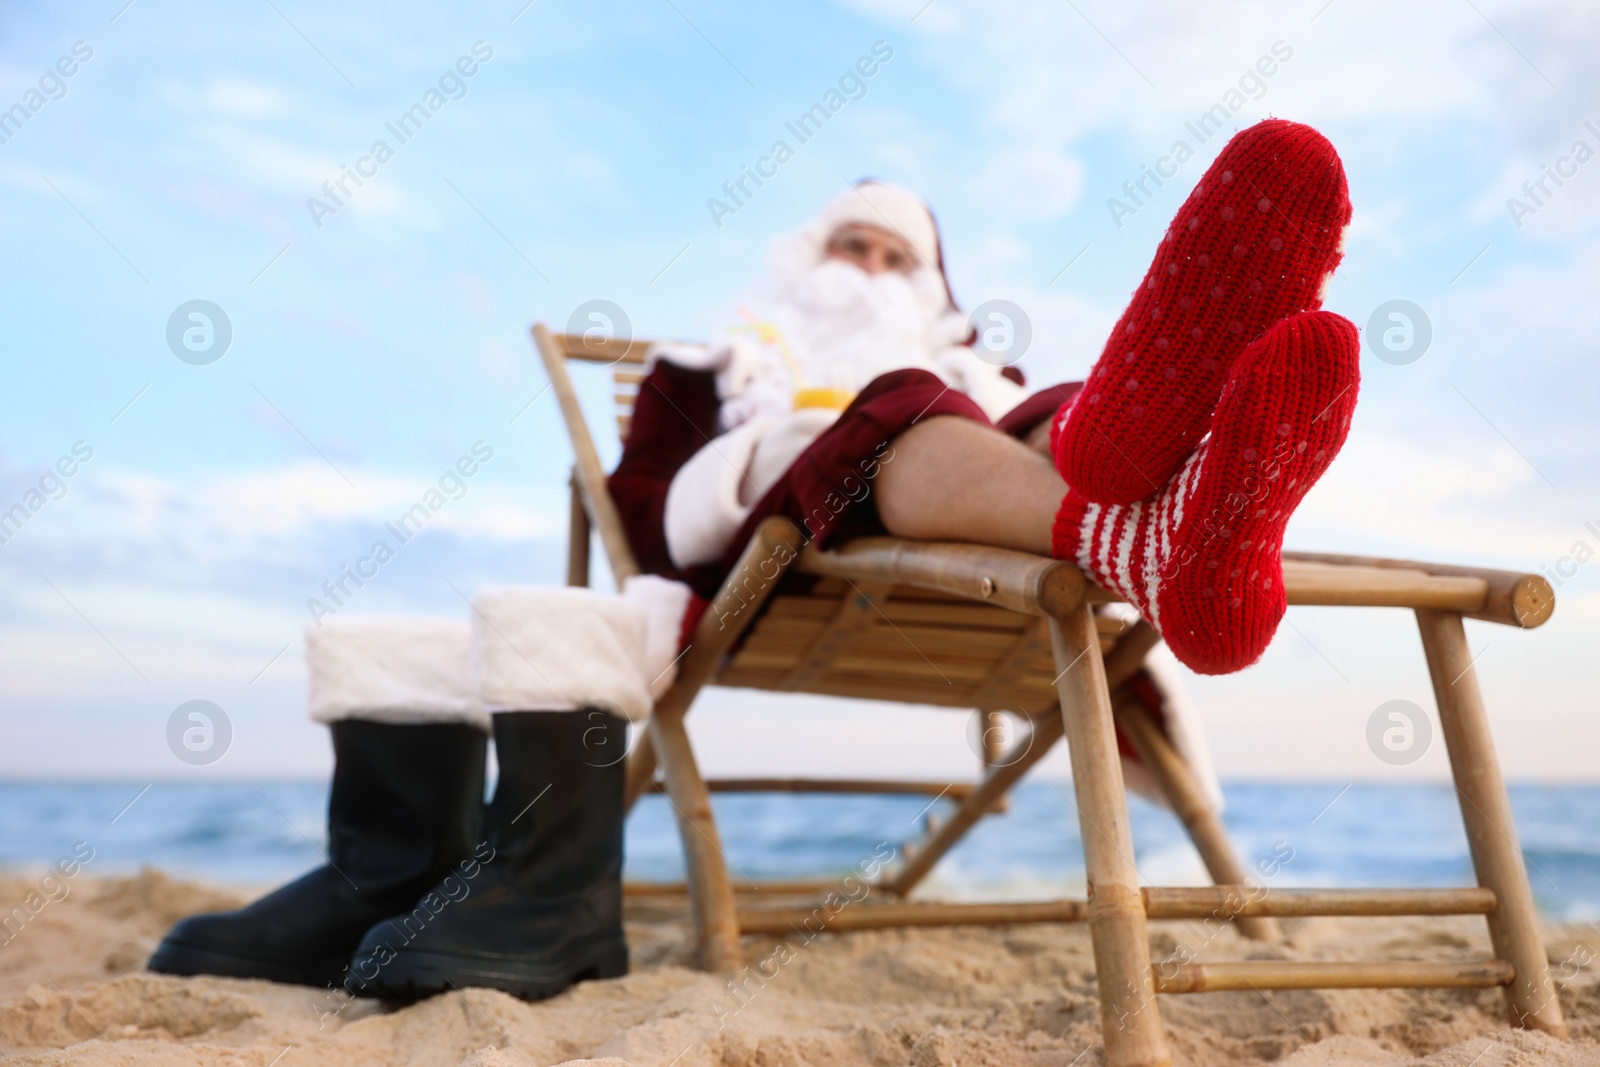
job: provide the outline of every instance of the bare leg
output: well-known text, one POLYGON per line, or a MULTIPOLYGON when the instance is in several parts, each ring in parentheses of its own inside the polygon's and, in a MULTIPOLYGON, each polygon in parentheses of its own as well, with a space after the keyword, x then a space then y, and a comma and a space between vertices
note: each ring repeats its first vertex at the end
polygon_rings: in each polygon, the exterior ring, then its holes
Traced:
POLYGON ((1050 458, 1016 439, 973 421, 955 416, 938 416, 912 427, 894 440, 893 458, 883 464, 876 479, 879 515, 892 535, 914 539, 966 541, 1050 555, 1051 529, 1067 488, 1050 458))
POLYGON ((1046 457, 1051 457, 1050 440, 1051 424, 1054 418, 1047 418, 1040 421, 1024 440, 1025 445, 1030 449, 1046 457))

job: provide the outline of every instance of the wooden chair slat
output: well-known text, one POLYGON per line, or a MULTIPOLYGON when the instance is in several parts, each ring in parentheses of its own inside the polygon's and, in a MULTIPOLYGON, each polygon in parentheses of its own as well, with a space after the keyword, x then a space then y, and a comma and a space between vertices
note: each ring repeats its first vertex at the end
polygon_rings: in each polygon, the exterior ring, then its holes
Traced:
POLYGON ((902 677, 936 681, 942 684, 971 685, 983 680, 988 672, 986 666, 953 662, 948 660, 937 662, 911 654, 904 657, 853 651, 836 659, 831 674, 836 675, 853 674, 865 677, 902 677))
POLYGON ((996 663, 1016 641, 1016 633, 982 631, 963 633, 951 630, 909 625, 904 627, 878 623, 863 630, 853 643, 859 650, 895 654, 921 655, 937 660, 946 657, 996 663))
POLYGON ((776 636, 752 635, 739 654, 756 653, 765 656, 792 656, 799 660, 825 636, 849 643, 851 652, 860 655, 882 657, 887 661, 907 661, 930 662, 940 666, 948 663, 991 669, 998 666, 1013 641, 1007 641, 994 648, 964 648, 942 635, 937 641, 921 634, 921 640, 910 640, 890 628, 876 627, 868 630, 842 633, 835 638, 833 631, 819 630, 810 642, 791 635, 776 636))
POLYGON ((923 624, 936 624, 967 632, 974 630, 988 630, 1015 634, 1025 626, 1026 618, 1015 613, 982 605, 954 604, 943 601, 931 601, 891 596, 890 600, 881 608, 889 620, 898 625, 923 624))
POLYGON ((977 686, 969 696, 976 708, 1000 707, 1008 696, 1024 682, 1030 673, 1039 674, 1042 666, 1053 662, 1047 627, 1043 620, 1035 620, 1033 624, 1013 640, 1012 644, 999 659, 989 677, 977 686))
POLYGON ((813 596, 778 595, 770 601, 767 614, 767 619, 810 619, 824 621, 832 617, 837 609, 837 599, 813 596))
POLYGON ((648 351, 656 344, 647 340, 620 341, 575 334, 553 334, 552 338, 560 346, 567 359, 610 366, 620 364, 644 365, 648 351))
POLYGON ((877 602, 887 597, 890 587, 883 583, 867 583, 866 587, 858 586, 851 593, 838 599, 833 617, 824 621, 816 630, 815 635, 803 652, 796 656, 795 664, 782 683, 784 689, 801 691, 813 680, 829 669, 848 644, 854 646, 864 632, 873 626, 878 612, 877 602))
MULTIPOLYGON (((936 677, 925 679, 910 677, 888 679, 873 675, 858 675, 846 673, 825 675, 807 690, 818 695, 889 701, 902 704, 921 704, 971 710, 965 699, 966 688, 959 684, 947 684, 936 677)), ((769 685, 752 688, 774 688, 769 685)))
MULTIPOLYGON (((918 677, 844 671, 836 668, 810 683, 805 692, 815 695, 888 700, 904 703, 923 703, 972 710, 966 700, 967 688, 948 684, 929 672, 925 678, 918 677)), ((792 668, 788 665, 768 666, 741 661, 725 668, 718 678, 718 684, 725 687, 755 689, 783 692, 783 682, 792 668)))
MULTIPOLYGON (((891 591, 890 598, 892 602, 909 604, 946 605, 985 608, 1011 614, 1004 609, 984 604, 970 596, 907 585, 899 585, 891 591)), ((821 577, 812 590, 813 595, 834 598, 853 592, 851 584, 843 578, 821 577)))
MULTIPOLYGON (((974 630, 1015 635, 1027 628, 1028 620, 1025 616, 1003 609, 942 596, 931 599, 914 595, 920 591, 896 587, 887 599, 877 601, 877 608, 888 622, 903 627, 920 624, 933 628, 946 628, 963 634, 974 630)), ((767 612, 767 618, 825 620, 836 612, 840 596, 819 594, 775 596, 767 612)), ((1102 633, 1115 635, 1125 631, 1130 624, 1126 619, 1103 615, 1097 618, 1097 627, 1102 633)))
POLYGON ((826 630, 830 623, 827 619, 820 620, 812 618, 790 616, 775 619, 764 617, 758 620, 745 642, 746 646, 752 643, 778 643, 800 647, 807 646, 826 630))
MULTIPOLYGON (((892 685, 908 673, 903 664, 914 664, 910 671, 921 676, 967 680, 980 673, 961 701, 948 694, 950 703, 966 702, 969 707, 1010 706, 1047 698, 1054 674, 1053 661, 1041 621, 1024 630, 963 632, 953 629, 914 625, 897 627, 867 618, 866 625, 839 637, 849 641, 851 658, 829 660, 835 671, 892 685)), ((755 678, 760 686, 805 690, 806 682, 795 680, 807 656, 829 631, 829 620, 815 617, 822 610, 838 611, 838 600, 789 596, 788 614, 803 604, 811 617, 766 617, 759 621, 725 671, 732 680, 746 672, 789 671, 789 679, 755 678)), ((1129 623, 1122 619, 1106 619, 1098 640, 1103 654, 1109 652, 1129 623)), ((806 677, 814 680, 823 673, 814 667, 806 677)))

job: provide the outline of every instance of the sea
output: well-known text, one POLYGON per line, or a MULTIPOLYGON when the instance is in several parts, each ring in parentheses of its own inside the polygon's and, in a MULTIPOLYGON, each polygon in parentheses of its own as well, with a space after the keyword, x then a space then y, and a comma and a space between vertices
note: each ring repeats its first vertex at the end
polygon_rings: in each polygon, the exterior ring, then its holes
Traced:
MULTIPOLYGON (((133 873, 146 866, 186 880, 265 889, 324 861, 327 784, 313 781, 198 783, 0 781, 0 871, 35 873, 86 844, 94 855, 85 870, 101 876, 133 873)), ((1450 786, 1319 782, 1282 784, 1225 781, 1225 824, 1254 878, 1269 886, 1361 887, 1470 885, 1475 882, 1455 791, 1450 786)), ((875 871, 950 809, 951 801, 920 796, 718 794, 713 802, 735 884, 772 879, 828 879, 875 871)), ((1013 791, 1009 811, 987 816, 935 869, 916 895, 928 899, 1049 899, 1083 892, 1079 826, 1070 783, 1030 778, 1013 791)), ((1509 791, 1534 896, 1545 916, 1562 921, 1600 921, 1600 785, 1521 785, 1509 791)), ((1134 797, 1130 803, 1136 862, 1145 885, 1200 885, 1209 881, 1179 822, 1167 811, 1134 797)), ((642 881, 680 881, 683 871, 678 830, 665 798, 646 797, 628 819, 625 837, 625 876, 642 881)))

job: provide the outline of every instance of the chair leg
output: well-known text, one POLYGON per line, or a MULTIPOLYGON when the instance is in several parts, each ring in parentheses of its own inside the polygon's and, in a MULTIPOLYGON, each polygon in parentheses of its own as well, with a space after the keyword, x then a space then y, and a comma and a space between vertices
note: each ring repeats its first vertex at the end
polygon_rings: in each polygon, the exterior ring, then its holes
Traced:
POLYGON ((686 871, 702 969, 730 972, 743 965, 734 896, 706 785, 700 774, 683 720, 700 689, 710 682, 728 649, 755 617, 790 564, 797 558, 800 533, 787 519, 770 518, 760 526, 708 610, 702 616, 680 662, 676 682, 657 702, 648 725, 648 747, 641 741, 630 761, 627 788, 630 805, 649 785, 654 762, 661 765, 668 797, 674 806, 685 855, 686 871))
POLYGON ((1085 605, 1049 622, 1065 731, 1069 744, 1074 787, 1084 851, 1088 890, 1087 910, 1100 998, 1100 1017, 1107 1067, 1162 1067, 1171 1063, 1154 992, 1144 907, 1139 886, 1107 681, 1091 606, 1085 605))
POLYGON ((570 497, 569 502, 569 523, 567 565, 567 586, 584 587, 589 586, 590 564, 590 546, 591 526, 581 492, 578 473, 575 468, 569 480, 570 497))
MULTIPOLYGON (((1249 876, 1233 847, 1219 814, 1196 781, 1186 760, 1157 727, 1142 704, 1130 696, 1116 703, 1116 720, 1185 827, 1214 882, 1219 885, 1247 885, 1249 876)), ((1271 942, 1279 940, 1280 932, 1276 920, 1269 916, 1232 915, 1231 920, 1240 934, 1253 940, 1271 942)))
POLYGON ((681 714, 664 713, 659 709, 649 722, 650 736, 663 769, 667 794, 674 806, 686 863, 686 878, 697 937, 700 967, 711 972, 731 972, 743 965, 734 896, 707 789, 698 769, 681 714))
MULTIPOLYGON (((990 774, 1005 756, 1004 738, 1006 734, 1005 711, 981 708, 976 713, 981 752, 980 776, 990 774)), ((992 814, 1004 814, 1010 810, 1009 795, 1001 795, 988 810, 992 814)))
POLYGON ((1504 989, 1512 1025, 1539 1029, 1565 1038, 1567 1031, 1551 977, 1524 860, 1460 614, 1430 609, 1418 609, 1417 617, 1458 797, 1479 884, 1494 891, 1499 905, 1487 918, 1495 954, 1515 967, 1516 980, 1504 989))

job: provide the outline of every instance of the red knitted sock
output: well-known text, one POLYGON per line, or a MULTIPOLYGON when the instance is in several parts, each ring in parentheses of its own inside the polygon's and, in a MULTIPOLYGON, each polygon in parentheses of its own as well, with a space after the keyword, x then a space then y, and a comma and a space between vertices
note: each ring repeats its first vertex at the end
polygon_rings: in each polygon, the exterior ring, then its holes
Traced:
POLYGON ((1332 145, 1311 127, 1271 118, 1240 132, 1226 145, 1177 214, 1159 246, 1153 264, 1115 328, 1073 407, 1056 426, 1051 446, 1065 481, 1097 502, 1125 504, 1157 493, 1198 443, 1237 354, 1272 325, 1291 314, 1320 307, 1323 280, 1339 264, 1341 236, 1351 212, 1342 165, 1332 145))
POLYGON ((1231 673, 1252 664, 1266 648, 1286 607, 1280 553, 1286 523, 1301 499, 1332 462, 1348 432, 1359 383, 1359 336, 1353 324, 1336 314, 1318 311, 1296 315, 1276 325, 1241 354, 1222 392, 1208 436, 1156 497, 1126 505, 1099 504, 1074 487, 1064 500, 1053 530, 1054 556, 1076 562, 1096 583, 1125 597, 1164 638, 1178 659, 1201 674, 1231 673))

